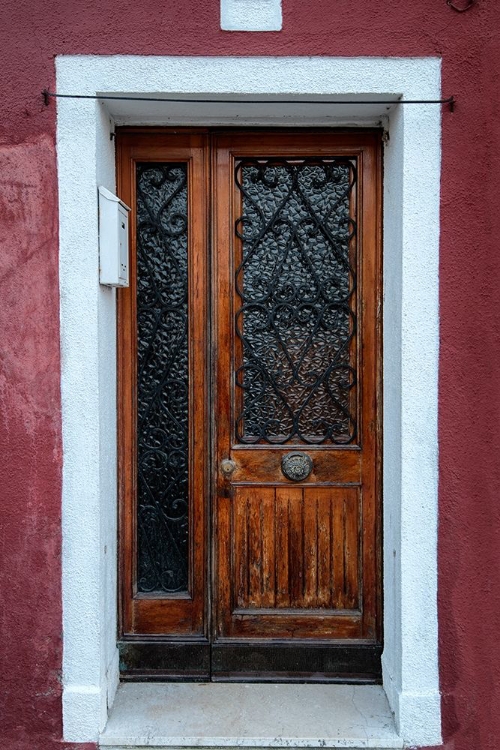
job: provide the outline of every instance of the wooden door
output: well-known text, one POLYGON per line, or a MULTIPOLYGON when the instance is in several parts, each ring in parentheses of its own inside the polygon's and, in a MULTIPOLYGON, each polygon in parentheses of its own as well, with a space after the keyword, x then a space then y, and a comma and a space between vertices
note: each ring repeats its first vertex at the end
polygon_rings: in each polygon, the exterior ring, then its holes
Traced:
POLYGON ((120 292, 120 401, 122 516, 122 659, 125 676, 152 674, 166 678, 214 679, 377 680, 380 674, 381 629, 380 554, 380 335, 380 136, 378 132, 128 132, 119 137, 121 196, 132 205, 132 288, 120 292), (172 562, 181 547, 183 558, 177 573, 172 562), (186 510, 179 522, 175 508, 186 510), (157 346, 151 335, 166 339, 157 346), (157 393, 164 402, 152 406, 157 393))

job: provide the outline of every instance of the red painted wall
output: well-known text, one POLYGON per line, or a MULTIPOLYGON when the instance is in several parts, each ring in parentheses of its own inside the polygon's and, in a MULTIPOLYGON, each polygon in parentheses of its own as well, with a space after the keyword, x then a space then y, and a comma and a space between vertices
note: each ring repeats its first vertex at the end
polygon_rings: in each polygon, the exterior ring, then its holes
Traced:
POLYGON ((3 341, 0 393, 1 570, 2 716, 1 739, 8 750, 50 750, 61 746, 61 593, 60 589, 61 443, 57 258, 58 252, 54 105, 43 107, 40 91, 55 84, 54 57, 59 54, 252 55, 372 55, 405 56, 442 55, 444 95, 455 94, 458 102, 455 114, 443 113, 443 144, 441 258, 440 465, 439 586, 440 663, 445 747, 449 750, 490 750, 500 742, 499 634, 500 630, 500 99, 500 14, 495 0, 478 0, 469 12, 458 14, 442 0, 386 0, 382 3, 369 0, 284 0, 284 27, 281 33, 231 33, 219 31, 219 0, 182 0, 160 3, 155 0, 60 1, 4 0, 0 7, 0 68, 2 75, 0 130, 0 329, 3 341))

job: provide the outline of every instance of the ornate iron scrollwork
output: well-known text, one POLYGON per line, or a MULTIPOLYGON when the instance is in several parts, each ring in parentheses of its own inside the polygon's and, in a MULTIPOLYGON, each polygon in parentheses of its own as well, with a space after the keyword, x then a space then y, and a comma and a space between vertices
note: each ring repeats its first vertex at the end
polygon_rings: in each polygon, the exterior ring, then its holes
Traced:
POLYGON ((235 180, 242 197, 242 215, 236 222, 235 233, 241 241, 242 253, 235 280, 240 303, 236 311, 236 333, 241 345, 241 356, 236 365, 236 387, 241 389, 240 411, 236 419, 236 435, 239 442, 282 444, 289 442, 351 444, 356 440, 356 392, 357 378, 356 355, 356 159, 330 157, 309 159, 244 159, 236 165, 235 180))
POLYGON ((285 476, 292 481, 304 481, 311 474, 313 467, 313 462, 308 454, 301 452, 293 452, 287 454, 282 457, 281 466, 282 471, 285 476))
POLYGON ((138 358, 137 392, 138 408, 137 440, 138 482, 137 525, 137 587, 140 592, 187 592, 189 551, 188 530, 188 284, 187 227, 187 165, 182 163, 142 163, 137 165, 137 324, 138 358))

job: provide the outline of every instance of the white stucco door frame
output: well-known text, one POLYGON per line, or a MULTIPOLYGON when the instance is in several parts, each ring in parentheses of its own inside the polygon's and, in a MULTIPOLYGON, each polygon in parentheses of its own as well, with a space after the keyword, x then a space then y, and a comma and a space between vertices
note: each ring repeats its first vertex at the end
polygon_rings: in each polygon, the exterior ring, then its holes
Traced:
POLYGON ((57 137, 60 227, 60 282, 62 357, 63 476, 63 611, 64 639, 63 682, 64 738, 69 741, 95 741, 104 726, 119 678, 116 639, 116 324, 115 291, 98 285, 97 186, 115 190, 114 143, 109 137, 116 124, 353 125, 363 127, 383 124, 389 136, 384 155, 384 375, 384 626, 383 683, 401 738, 409 745, 438 745, 441 735, 437 631, 437 430, 439 210, 441 106, 437 105, 334 104, 340 99, 437 99, 441 96, 440 61, 435 58, 340 58, 65 56, 57 58, 57 92, 70 94, 226 98, 229 104, 171 103, 58 99, 57 137), (267 99, 269 104, 242 104, 245 98, 267 99))

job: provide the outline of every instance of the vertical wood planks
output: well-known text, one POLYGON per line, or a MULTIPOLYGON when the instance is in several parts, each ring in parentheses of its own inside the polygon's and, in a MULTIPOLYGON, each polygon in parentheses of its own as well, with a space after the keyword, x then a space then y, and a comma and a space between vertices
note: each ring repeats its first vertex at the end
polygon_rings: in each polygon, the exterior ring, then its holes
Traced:
POLYGON ((360 550, 358 529, 359 507, 359 488, 301 487, 260 487, 236 486, 233 498, 233 520, 234 600, 238 609, 269 608, 306 610, 311 609, 356 609, 359 605, 359 588, 360 550))

